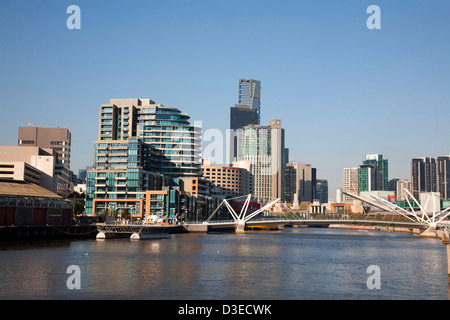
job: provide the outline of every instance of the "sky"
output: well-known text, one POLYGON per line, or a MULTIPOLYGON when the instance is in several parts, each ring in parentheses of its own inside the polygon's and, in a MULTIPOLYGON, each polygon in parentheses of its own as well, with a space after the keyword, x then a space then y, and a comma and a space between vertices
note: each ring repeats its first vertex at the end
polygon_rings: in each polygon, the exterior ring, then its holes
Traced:
POLYGON ((317 178, 329 180, 329 199, 335 199, 335 190, 343 185, 343 168, 361 165, 366 154, 379 153, 389 160, 389 178, 410 178, 411 158, 425 156, 435 157, 450 154, 450 0, 411 0, 407 1, 361 0, 279 0, 275 1, 261 0, 157 0, 138 1, 76 0, 0 0, 0 145, 17 145, 18 126, 65 127, 72 131, 71 167, 73 171, 92 165, 93 142, 97 139, 99 107, 113 98, 149 98, 160 104, 177 108, 189 114, 192 122, 201 120, 204 130, 219 129, 224 133, 229 126, 230 107, 237 103, 239 78, 261 80, 261 125, 267 125, 271 119, 281 119, 291 159, 317 167, 317 178), (81 29, 68 29, 66 23, 72 14, 66 12, 69 5, 77 5, 81 11, 81 29), (369 29, 365 22, 373 15, 366 10, 371 4, 380 7, 381 29, 369 29))

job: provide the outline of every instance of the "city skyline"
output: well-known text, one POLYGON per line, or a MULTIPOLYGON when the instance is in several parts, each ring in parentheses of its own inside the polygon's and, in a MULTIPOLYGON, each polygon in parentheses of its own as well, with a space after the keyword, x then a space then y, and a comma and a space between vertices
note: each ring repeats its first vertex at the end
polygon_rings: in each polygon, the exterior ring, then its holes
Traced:
POLYGON ((353 1, 343 3, 287 2, 210 3, 205 1, 160 3, 139 1, 122 7, 119 2, 110 3, 75 1, 81 9, 81 30, 68 30, 65 23, 68 16, 66 9, 71 3, 66 1, 45 6, 25 1, 0 3, 1 79, 3 124, 0 129, 3 145, 16 145, 18 126, 64 127, 70 129, 72 134, 71 166, 74 172, 93 164, 92 147, 98 133, 98 106, 112 98, 150 98, 169 107, 179 108, 191 116, 191 122, 202 121, 204 130, 215 127, 225 132, 229 124, 229 108, 237 103, 237 79, 258 79, 262 84, 261 123, 266 124, 272 119, 281 119, 286 132, 286 144, 292 159, 313 165, 317 170, 317 178, 328 180, 330 200, 335 197, 334 190, 342 185, 342 169, 359 165, 366 154, 380 153, 389 159, 389 178, 411 179, 411 159, 419 157, 435 157, 450 154, 449 127, 445 125, 449 115, 450 47, 444 42, 450 28, 445 23, 450 4, 431 0, 426 7, 419 1, 390 3, 386 1, 365 2, 353 1), (380 5, 382 15, 382 29, 370 30, 366 28, 367 7, 372 4, 380 5), (252 27, 254 39, 247 44, 238 40, 243 28, 252 27), (247 49, 260 49, 249 58, 243 59, 241 54, 247 49), (237 3, 243 11, 235 11, 237 3))

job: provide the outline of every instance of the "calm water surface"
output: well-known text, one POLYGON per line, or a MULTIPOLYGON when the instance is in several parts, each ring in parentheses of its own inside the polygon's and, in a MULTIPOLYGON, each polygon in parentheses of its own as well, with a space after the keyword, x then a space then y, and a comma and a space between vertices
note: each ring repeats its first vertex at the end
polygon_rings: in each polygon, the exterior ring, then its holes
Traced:
POLYGON ((287 228, 282 231, 263 232, 202 234, 176 234, 171 239, 131 241, 127 239, 38 241, 30 242, 0 242, 0 299, 162 299, 166 300, 183 299, 191 300, 256 299, 261 300, 346 299, 430 299, 449 300, 449 289, 447 274, 446 249, 439 240, 425 239, 400 233, 370 232, 335 229, 287 228), (68 290, 66 283, 69 276, 66 272, 69 265, 78 265, 81 271, 81 290, 68 290), (369 290, 366 283, 369 276, 366 269, 371 265, 379 266, 381 273, 381 289, 369 290))

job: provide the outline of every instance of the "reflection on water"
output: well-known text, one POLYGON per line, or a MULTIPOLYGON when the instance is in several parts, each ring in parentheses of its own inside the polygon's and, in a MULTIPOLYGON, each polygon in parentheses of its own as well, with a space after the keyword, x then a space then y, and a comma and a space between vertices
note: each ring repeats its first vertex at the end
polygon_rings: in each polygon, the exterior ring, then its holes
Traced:
POLYGON ((287 228, 283 231, 259 232, 250 232, 243 234, 218 233, 214 234, 186 234, 172 235, 172 239, 131 241, 124 239, 70 241, 0 242, 0 299, 87 299, 91 298, 108 299, 261 299, 281 300, 298 299, 449 299, 449 288, 447 278, 446 249, 439 240, 423 239, 405 234, 370 231, 366 232, 350 230, 303 228, 287 228), (69 275, 65 272, 70 265, 78 265, 81 270, 81 290, 69 290, 65 284, 69 275), (368 290, 366 283, 368 275, 366 271, 370 265, 379 265, 381 272, 381 290, 368 290))

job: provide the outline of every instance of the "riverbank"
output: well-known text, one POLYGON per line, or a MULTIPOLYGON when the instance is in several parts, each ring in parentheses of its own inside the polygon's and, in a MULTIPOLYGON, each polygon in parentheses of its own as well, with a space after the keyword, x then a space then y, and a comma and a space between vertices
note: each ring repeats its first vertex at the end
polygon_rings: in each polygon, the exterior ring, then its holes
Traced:
MULTIPOLYGON (((377 231, 396 232, 403 233, 420 236, 423 231, 417 228, 413 229, 401 227, 389 227, 367 226, 345 225, 335 224, 329 225, 329 228, 342 229, 363 230, 370 231, 377 231)), ((442 244, 448 244, 449 240, 445 235, 442 230, 435 230, 436 238, 444 242, 442 244)))

